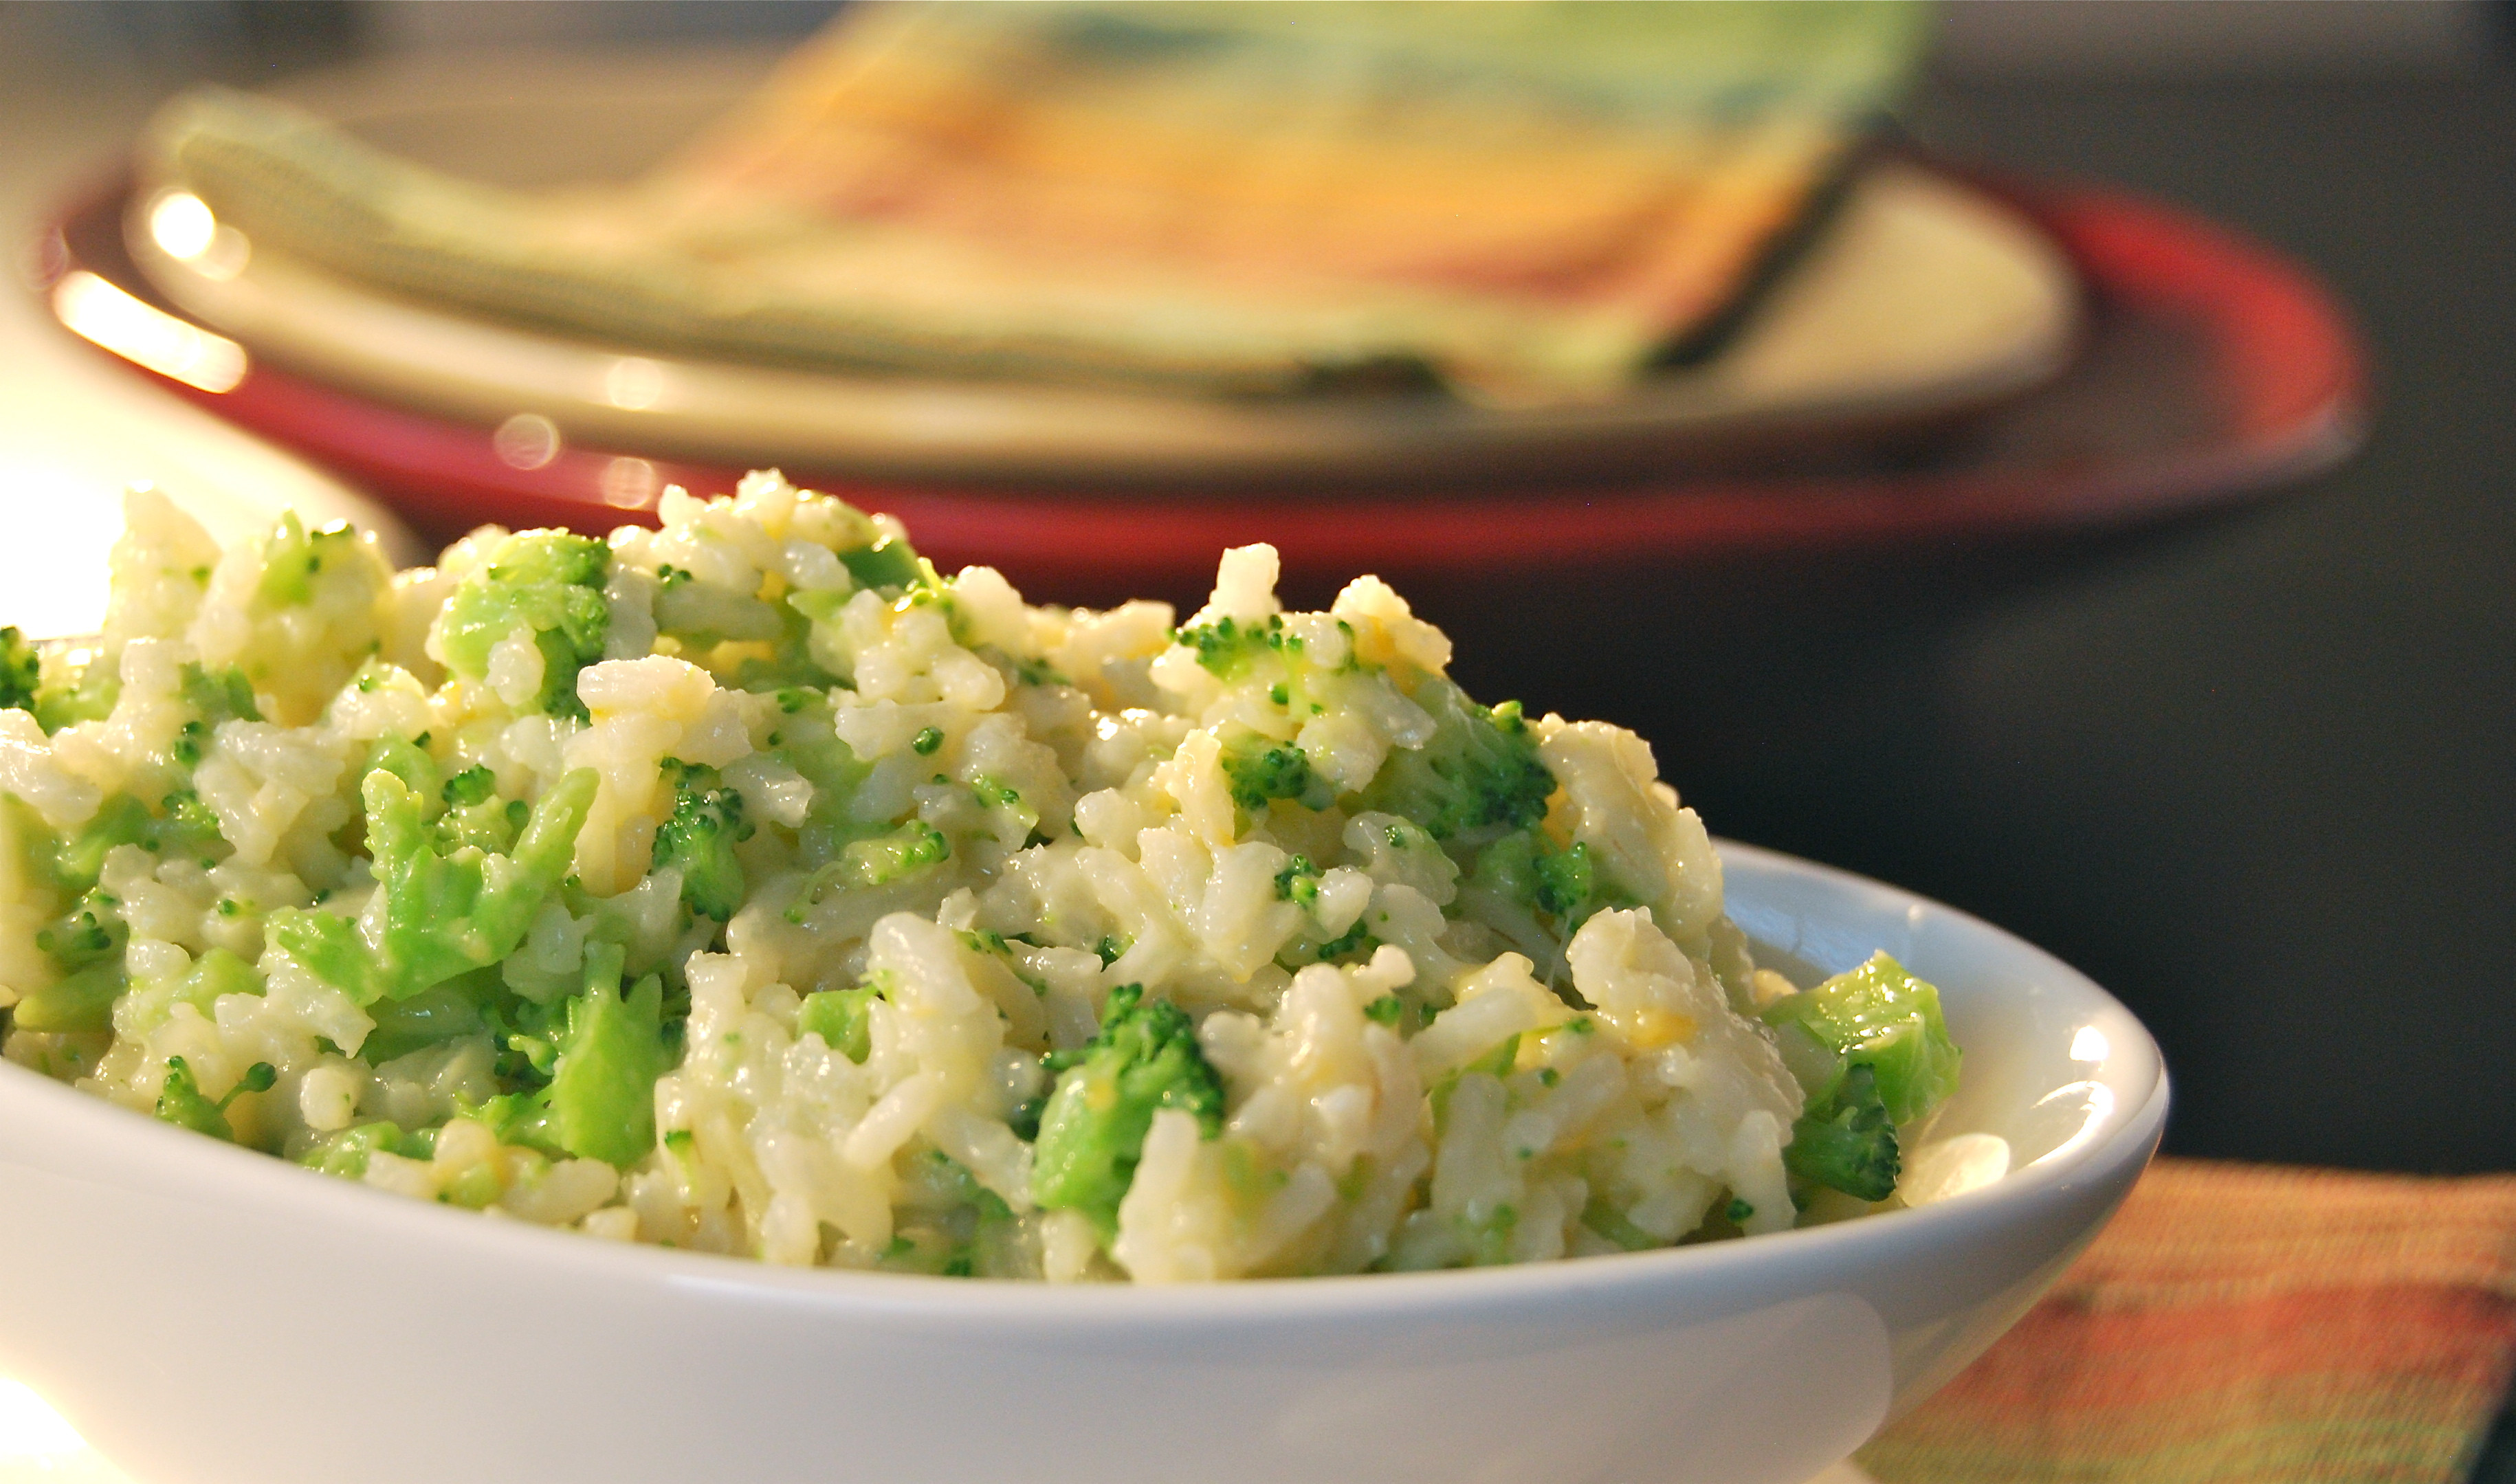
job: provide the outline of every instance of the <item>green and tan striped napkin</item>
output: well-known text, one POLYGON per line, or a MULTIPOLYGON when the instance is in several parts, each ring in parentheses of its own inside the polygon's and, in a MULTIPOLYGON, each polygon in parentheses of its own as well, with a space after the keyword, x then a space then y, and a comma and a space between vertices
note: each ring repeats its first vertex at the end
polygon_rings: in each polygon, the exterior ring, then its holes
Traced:
POLYGON ((2466 1477, 2516 1371, 2516 1175, 2447 1179, 2162 1160, 2143 1179, 2114 1223, 2039 1307, 1979 1362, 1862 1453, 1860 1463, 1882 1484, 2449 1484, 2466 1477))

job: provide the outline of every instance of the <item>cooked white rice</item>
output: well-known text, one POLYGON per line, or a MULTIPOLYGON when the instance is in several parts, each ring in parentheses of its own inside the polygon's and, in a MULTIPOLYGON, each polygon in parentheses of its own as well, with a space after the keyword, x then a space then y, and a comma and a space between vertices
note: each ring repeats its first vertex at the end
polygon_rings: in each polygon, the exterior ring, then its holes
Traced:
MULTIPOLYGON (((1381 810, 1398 757, 1439 748, 1449 642, 1378 579, 1358 578, 1325 613, 1281 613, 1271 548, 1225 553, 1211 601, 1179 632, 1164 603, 1096 612, 1030 606, 991 568, 874 585, 851 569, 899 527, 759 473, 728 499, 665 494, 661 528, 614 531, 599 580, 601 649, 568 685, 529 622, 489 638, 476 676, 448 670, 447 600, 491 564, 507 532, 476 531, 430 568, 391 573, 366 536, 294 532, 223 554, 170 502, 135 493, 83 721, 0 709, 0 999, 7 1057, 135 1109, 220 1123, 234 1139, 392 1190, 606 1236, 802 1264, 1156 1282, 1531 1260, 1789 1226, 1797 1215, 1782 1157, 1804 1095, 1756 1006, 1784 991, 1724 916, 1719 860, 1637 736, 1601 722, 1469 718, 1543 763, 1530 818, 1428 827, 1381 810), (276 924, 349 917, 371 949, 390 919, 370 853, 376 761, 398 742, 520 817, 581 768, 595 776, 565 882, 524 904, 520 937, 489 966, 407 1001, 343 981, 282 946, 276 924), (1153 1113, 1113 1220, 1042 1196, 1031 1127, 1058 1076, 1046 1053, 1087 1047, 1118 985, 1182 1010, 1224 1092, 1219 1123, 1176 1097, 1153 1113), (545 1043, 592 1062, 560 1015, 605 954, 660 982, 665 1059, 651 1085, 654 1140, 610 1161, 618 1136, 517 1120, 550 1072, 545 1043), (693 909, 690 872, 654 860, 691 778, 718 787, 743 892, 727 923, 693 909), (94 830, 119 797, 157 819, 101 855, 85 925, 46 853, 94 830), (1580 903, 1510 889, 1495 841, 1591 875, 1580 903), (862 987, 850 1050, 807 998, 862 987), (1300 797, 1250 799, 1253 756, 1300 797), (251 708, 200 699, 233 666, 251 708)), ((83 655, 48 656, 46 683, 67 693, 83 655)), ((523 869, 489 848, 491 887, 523 869)))

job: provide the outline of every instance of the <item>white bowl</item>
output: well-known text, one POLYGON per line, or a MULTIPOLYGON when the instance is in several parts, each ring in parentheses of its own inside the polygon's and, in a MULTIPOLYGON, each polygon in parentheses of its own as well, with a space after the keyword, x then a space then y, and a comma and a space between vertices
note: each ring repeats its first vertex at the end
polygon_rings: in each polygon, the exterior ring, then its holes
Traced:
POLYGON ((2164 1126, 2168 1083, 2153 1041, 2121 1006, 2056 959, 1977 920, 1896 889, 1759 849, 1724 845, 1732 916, 1795 972, 1844 969, 1882 946, 1941 988, 1965 1078, 1933 1135, 1981 1131, 2007 1138, 2018 1163, 1997 1183, 1922 1208, 1735 1243, 1478 1271, 1271 1281, 1183 1289, 1069 1288, 811 1270, 611 1244, 427 1206, 321 1177, 126 1113, 12 1065, 0 1065, 0 1357, 137 1480, 261 1484, 523 1479, 969 1484, 984 1479, 1235 1484, 1438 1481, 1796 1484, 1837 1462, 1969 1361, 2017 1319, 2097 1232, 2144 1167, 2164 1126))

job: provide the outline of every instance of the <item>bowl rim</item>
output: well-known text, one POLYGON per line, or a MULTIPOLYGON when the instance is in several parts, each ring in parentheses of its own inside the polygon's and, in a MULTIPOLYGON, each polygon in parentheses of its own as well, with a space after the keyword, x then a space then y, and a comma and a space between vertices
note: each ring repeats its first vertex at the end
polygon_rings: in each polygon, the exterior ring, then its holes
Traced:
MULTIPOLYGON (((129 1154, 119 1185, 171 1158, 194 1166, 195 1175, 154 1188, 189 1197, 213 1171, 228 1204, 248 1199, 268 1216, 297 1205, 341 1235, 473 1251, 509 1270, 554 1268, 586 1282, 713 1293, 769 1304, 939 1321, 1170 1328, 1225 1322, 1300 1322, 1315 1318, 1386 1319, 1572 1298, 1669 1285, 1763 1289, 1783 1271, 1812 1263, 1830 1268, 1865 1248, 1937 1247, 2013 1207, 2021 1216, 2052 1199, 2146 1163, 2163 1127, 2170 1092, 2166 1067, 2152 1035, 2117 999, 2055 956, 1975 916, 1906 889, 1772 849, 1717 839, 1726 876, 1738 865, 1889 898, 1918 923, 1934 916, 1964 934, 1979 935, 2100 1015, 2111 1013, 2139 1035, 2121 1040, 2124 1065, 2102 1080, 2128 1090, 2063 1145, 1984 1187, 1929 1205, 1726 1242, 1468 1269, 1240 1279, 1196 1285, 1060 1284, 775 1265, 759 1259, 619 1242, 439 1206, 309 1172, 272 1155, 201 1138, 14 1063, 0 1062, 0 1127, 41 1132, 56 1118, 73 1119, 81 1142, 108 1143, 129 1154), (23 1101, 22 1117, 5 1117, 8 1103, 23 1101)), ((21 1164, 0 1135, 0 1172, 21 1164)))

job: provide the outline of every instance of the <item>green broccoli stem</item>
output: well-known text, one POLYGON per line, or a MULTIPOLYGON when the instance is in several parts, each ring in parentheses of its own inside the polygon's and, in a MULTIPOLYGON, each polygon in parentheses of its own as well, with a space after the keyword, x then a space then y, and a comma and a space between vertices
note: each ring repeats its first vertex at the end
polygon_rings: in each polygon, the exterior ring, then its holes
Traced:
POLYGON ((1116 1235, 1118 1207, 1130 1186, 1155 1113, 1168 1107, 1192 1114, 1208 1139, 1220 1135, 1226 1097, 1221 1078, 1196 1046, 1194 1024, 1183 1010, 1166 1001, 1146 1002, 1141 985, 1123 985, 1110 992, 1100 1032, 1084 1047, 1046 1058, 1058 1079, 1039 1117, 1032 1183, 1032 1197, 1044 1209, 1074 1209, 1090 1217, 1106 1242, 1116 1235))

